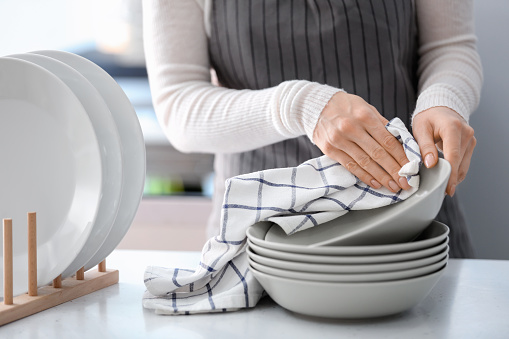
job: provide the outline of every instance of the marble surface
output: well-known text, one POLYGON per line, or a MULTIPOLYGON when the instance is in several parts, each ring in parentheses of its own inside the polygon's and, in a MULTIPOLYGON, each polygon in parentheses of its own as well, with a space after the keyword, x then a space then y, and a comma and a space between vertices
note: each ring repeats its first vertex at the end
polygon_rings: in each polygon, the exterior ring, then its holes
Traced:
POLYGON ((269 298, 265 298, 253 309, 229 313, 182 316, 159 316, 141 306, 141 296, 144 291, 143 278, 144 268, 148 265, 173 266, 194 268, 199 260, 200 252, 183 252, 124 250, 115 250, 107 260, 108 268, 120 269, 120 282, 116 285, 9 324, 0 327, 0 338, 201 338, 410 338, 509 338, 509 260, 451 260, 445 273, 427 298, 414 308, 397 316, 358 321, 331 320, 302 316, 282 309, 269 298))

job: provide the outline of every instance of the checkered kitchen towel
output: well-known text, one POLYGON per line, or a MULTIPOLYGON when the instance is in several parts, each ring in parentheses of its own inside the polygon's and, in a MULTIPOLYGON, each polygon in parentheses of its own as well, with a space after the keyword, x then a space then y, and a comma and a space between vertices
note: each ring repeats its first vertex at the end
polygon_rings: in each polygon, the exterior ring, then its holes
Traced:
POLYGON ((201 259, 196 269, 147 267, 144 278, 147 289, 143 297, 143 306, 162 314, 183 314, 230 311, 242 308, 254 307, 263 294, 263 289, 250 272, 245 251, 246 241, 246 229, 259 221, 270 221, 278 224, 289 234, 315 226, 343 215, 350 210, 371 209, 395 203, 406 199, 417 190, 419 183, 418 171, 421 164, 421 158, 417 143, 401 121, 397 118, 389 122, 385 127, 403 143, 407 157, 411 161, 403 167, 399 174, 407 178, 412 188, 408 190, 394 193, 383 187, 375 190, 363 183, 338 163, 325 156, 310 160, 294 168, 273 169, 242 175, 229 179, 226 183, 226 191, 223 204, 220 234, 207 242, 202 251, 201 259))

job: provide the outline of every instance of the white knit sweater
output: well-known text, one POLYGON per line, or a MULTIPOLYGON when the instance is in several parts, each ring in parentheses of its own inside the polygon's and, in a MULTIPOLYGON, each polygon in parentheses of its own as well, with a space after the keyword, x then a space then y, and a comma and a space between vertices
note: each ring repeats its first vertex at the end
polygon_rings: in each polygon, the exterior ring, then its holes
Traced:
MULTIPOLYGON (((261 90, 234 90, 215 86, 211 81, 210 65, 207 48, 209 0, 143 0, 143 9, 145 54, 154 106, 161 126, 174 147, 183 152, 222 153, 246 151, 305 134, 311 139, 318 117, 326 104, 339 89, 303 80, 284 81, 277 86, 261 90)), ((474 33, 473 0, 416 0, 416 6, 419 35, 418 98, 414 115, 434 106, 446 106, 456 111, 468 121, 469 116, 478 105, 482 80, 482 68, 476 48, 476 38, 474 33)))

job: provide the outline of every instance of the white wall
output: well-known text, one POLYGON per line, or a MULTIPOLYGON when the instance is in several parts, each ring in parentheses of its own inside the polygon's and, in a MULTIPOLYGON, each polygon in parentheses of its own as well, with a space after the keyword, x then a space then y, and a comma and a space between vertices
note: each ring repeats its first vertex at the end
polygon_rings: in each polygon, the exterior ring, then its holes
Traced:
POLYGON ((476 249, 480 258, 509 259, 509 151, 509 52, 509 0, 504 0, 475 0, 476 28, 478 39, 478 46, 484 69, 484 83, 480 106, 471 118, 471 124, 474 128, 478 142, 467 179, 463 184, 459 186, 458 192, 465 209, 476 249))
POLYGON ((44 49, 66 49, 73 46, 94 41, 96 34, 96 19, 99 0, 75 0, 71 1, 61 0, 46 0, 42 1, 36 0, 0 0, 0 26, 1 32, 0 56, 44 49))

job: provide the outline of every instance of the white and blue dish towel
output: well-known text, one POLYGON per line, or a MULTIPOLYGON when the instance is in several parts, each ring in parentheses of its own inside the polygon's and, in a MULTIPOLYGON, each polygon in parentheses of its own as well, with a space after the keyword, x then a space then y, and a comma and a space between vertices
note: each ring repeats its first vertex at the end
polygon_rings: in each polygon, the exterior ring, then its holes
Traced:
POLYGON ((278 224, 289 234, 315 226, 346 214, 350 210, 371 209, 399 202, 406 199, 418 189, 421 158, 417 143, 400 119, 396 118, 387 123, 386 129, 400 140, 410 162, 404 166, 398 174, 407 178, 412 188, 394 193, 385 188, 373 189, 362 182, 338 163, 325 156, 313 159, 293 168, 271 169, 238 176, 227 180, 222 210, 220 234, 208 240, 203 248, 200 262, 195 269, 177 268, 167 268, 150 266, 145 270, 144 280, 147 290, 143 297, 143 306, 160 314, 186 314, 230 311, 242 308, 254 307, 262 296, 264 290, 249 270, 245 251, 246 243, 246 230, 252 225, 260 221, 269 221, 278 224))

